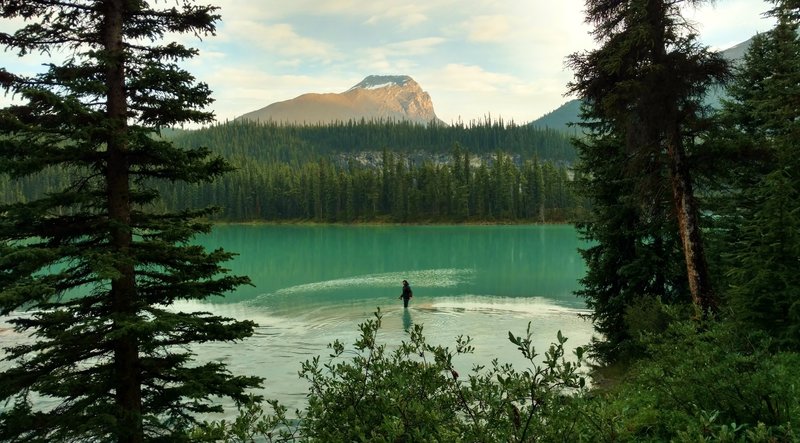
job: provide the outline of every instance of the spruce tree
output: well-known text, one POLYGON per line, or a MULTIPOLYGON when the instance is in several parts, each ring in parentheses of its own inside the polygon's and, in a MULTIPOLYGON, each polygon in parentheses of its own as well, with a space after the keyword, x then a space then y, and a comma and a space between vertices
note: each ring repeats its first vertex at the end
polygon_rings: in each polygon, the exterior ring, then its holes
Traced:
POLYGON ((797 269, 800 258, 800 122, 800 39, 797 32, 800 25, 800 6, 797 1, 775 0, 775 8, 769 13, 779 20, 774 30, 755 37, 745 58, 745 63, 738 69, 723 112, 726 140, 745 143, 732 143, 738 162, 733 169, 737 171, 731 186, 735 191, 729 195, 725 215, 729 245, 727 276, 730 287, 728 295, 734 317, 746 327, 764 330, 770 333, 780 345, 797 349, 800 345, 800 276, 797 269), (752 161, 753 153, 758 153, 757 161, 752 161))
MULTIPOLYGON (((644 172, 630 189, 637 205, 641 205, 640 215, 662 217, 666 212, 656 206, 662 203, 662 195, 672 195, 671 218, 680 237, 688 284, 698 317, 704 317, 718 308, 717 296, 712 289, 700 229, 699 212, 694 194, 688 154, 697 135, 696 130, 702 111, 700 103, 706 89, 724 80, 727 74, 727 66, 721 58, 700 46, 681 15, 683 5, 695 5, 697 1, 633 0, 587 0, 587 22, 595 26, 594 37, 602 45, 599 49, 571 56, 570 63, 576 74, 570 89, 586 101, 587 117, 608 125, 623 149, 620 156, 611 156, 599 162, 619 161, 617 166, 628 172, 628 176, 644 172)), ((596 133, 594 141, 600 142, 609 133, 596 133)), ((655 241, 642 236, 644 244, 655 241)), ((591 174, 594 167, 590 165, 586 173, 591 174)))
POLYGON ((15 330, 25 338, 5 351, 12 366, 0 373, 0 398, 6 405, 0 414, 0 441, 181 441, 198 414, 222 410, 212 397, 246 398, 245 390, 261 383, 257 378, 231 375, 220 362, 195 363, 190 345, 209 341, 236 341, 252 335, 254 324, 200 312, 182 312, 172 306, 177 302, 219 295, 249 281, 246 277, 230 275, 220 264, 232 256, 223 250, 207 251, 190 243, 193 236, 211 229, 202 220, 211 210, 155 213, 159 195, 153 186, 160 181, 206 182, 230 169, 227 164, 204 149, 179 149, 157 137, 160 128, 187 123, 205 123, 213 116, 202 109, 211 102, 208 87, 177 65, 197 51, 163 40, 172 33, 213 34, 217 9, 183 0, 159 7, 152 2, 123 0, 5 0, 0 3, 2 19, 22 21, 22 27, 13 34, 0 33, 0 44, 22 56, 36 52, 66 59, 48 64, 45 72, 28 78, 0 68, 0 80, 5 90, 20 101, 0 111, 0 172, 15 181, 56 170, 66 177, 66 187, 51 186, 35 200, 12 202, 0 206, 0 315, 11 315, 15 330))
MULTIPOLYGON (((602 335, 602 339, 595 340, 592 346, 594 356, 604 362, 620 361, 635 355, 635 331, 631 330, 628 318, 635 306, 657 300, 668 304, 679 302, 688 289, 677 232, 669 217, 669 198, 660 193, 648 193, 642 196, 641 182, 648 178, 645 170, 630 171, 626 166, 630 159, 621 137, 611 124, 593 123, 587 137, 575 140, 581 154, 576 176, 578 191, 592 203, 588 219, 577 224, 579 234, 591 244, 580 252, 587 265, 587 273, 581 280, 582 287, 576 294, 585 298, 596 330, 602 335)), ((587 114, 587 121, 593 120, 587 114)))

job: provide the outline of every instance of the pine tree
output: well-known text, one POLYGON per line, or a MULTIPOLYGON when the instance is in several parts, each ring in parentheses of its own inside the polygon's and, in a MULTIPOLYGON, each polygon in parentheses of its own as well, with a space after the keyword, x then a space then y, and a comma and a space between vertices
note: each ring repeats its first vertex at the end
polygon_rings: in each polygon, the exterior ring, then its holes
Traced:
POLYGON ((699 318, 716 311, 718 304, 716 295, 712 288, 699 227, 699 213, 695 199, 687 154, 697 134, 693 133, 701 114, 700 99, 707 88, 725 79, 727 72, 726 64, 721 58, 698 45, 681 15, 681 7, 685 4, 693 5, 699 2, 654 0, 587 0, 587 22, 595 25, 594 36, 602 45, 598 50, 571 56, 571 64, 577 73, 570 89, 587 102, 590 118, 611 124, 626 150, 624 167, 631 171, 648 171, 632 189, 640 196, 661 194, 663 190, 671 191, 676 228, 680 235, 690 291, 699 318))
POLYGON ((670 202, 665 197, 652 194, 637 197, 637 183, 643 179, 642 172, 635 175, 625 167, 629 157, 619 134, 615 133, 612 125, 598 123, 590 125, 592 133, 584 140, 576 140, 580 153, 578 191, 593 204, 588 220, 577 224, 578 231, 591 245, 580 251, 587 265, 587 273, 581 281, 582 287, 576 294, 585 298, 596 330, 603 336, 592 344, 593 352, 598 359, 607 362, 623 360, 637 351, 632 346, 635 338, 629 327, 627 317, 631 312, 631 307, 649 299, 672 303, 678 302, 687 289, 685 269, 679 266, 682 260, 677 232, 667 214, 670 202))
POLYGON ((734 144, 740 154, 733 186, 737 191, 729 199, 725 215, 729 220, 730 266, 727 270, 730 285, 729 300, 735 317, 746 327, 768 331, 781 345, 797 349, 800 345, 800 274, 796 271, 800 254, 800 129, 800 40, 797 33, 800 25, 800 5, 795 1, 775 0, 776 7, 770 13, 779 20, 776 28, 767 33, 756 36, 730 90, 732 99, 726 104, 723 117, 729 140, 747 140, 745 144, 734 144), (751 152, 759 152, 759 162, 749 161, 751 152))
POLYGON ((0 373, 0 401, 11 403, 0 414, 0 441, 180 441, 199 413, 222 411, 210 398, 217 396, 245 400, 245 389, 259 385, 260 379, 230 375, 223 364, 194 362, 188 346, 199 342, 240 340, 251 335, 255 324, 198 312, 181 312, 171 307, 180 300, 203 300, 249 282, 247 278, 228 274, 221 264, 232 256, 221 249, 210 252, 189 243, 194 234, 209 231, 209 224, 200 221, 210 210, 158 213, 150 212, 160 195, 152 188, 154 181, 204 182, 228 171, 230 166, 204 149, 178 149, 156 136, 160 128, 191 122, 209 122, 213 116, 202 109, 210 102, 209 89, 176 64, 197 52, 179 44, 161 42, 171 33, 212 34, 218 16, 212 6, 196 6, 187 0, 159 9, 147 2, 123 0, 12 0, 0 2, 0 15, 7 20, 25 19, 23 26, 13 34, 0 33, 0 44, 24 57, 28 53, 66 54, 64 62, 49 64, 46 72, 27 78, 0 69, 1 85, 23 103, 0 110, 0 172, 16 180, 58 168, 69 172, 67 186, 49 188, 34 201, 5 203, 0 210, 0 315, 12 315, 15 330, 31 338, 6 350, 8 360, 16 365, 0 373), (46 406, 38 403, 40 398, 52 399, 46 406))

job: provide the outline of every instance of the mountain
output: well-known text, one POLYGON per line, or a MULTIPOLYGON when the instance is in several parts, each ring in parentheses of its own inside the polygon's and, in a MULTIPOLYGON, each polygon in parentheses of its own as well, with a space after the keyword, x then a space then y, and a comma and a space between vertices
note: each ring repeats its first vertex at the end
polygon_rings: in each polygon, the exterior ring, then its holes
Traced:
POLYGON ((308 93, 289 100, 274 103, 258 110, 247 113, 237 118, 244 120, 308 125, 365 120, 388 120, 399 121, 403 120, 425 124, 435 121, 444 124, 436 116, 430 96, 410 76, 402 75, 393 76, 371 75, 342 93, 308 93))
MULTIPOLYGON (((575 99, 567 102, 554 110, 531 122, 528 124, 535 127, 556 129, 571 134, 576 134, 580 129, 575 126, 571 127, 567 124, 579 121, 580 109, 581 100, 575 99)), ((753 40, 749 39, 732 47, 722 51, 720 54, 734 66, 742 61, 753 40)), ((725 92, 723 87, 712 87, 703 101, 707 105, 718 108, 720 107, 720 100, 725 97, 725 92)))
POLYGON ((721 54, 724 58, 730 61, 735 65, 742 61, 752 42, 752 38, 744 42, 738 44, 732 47, 722 51, 721 54))
POLYGON ((580 114, 580 110, 581 100, 574 99, 565 103, 554 110, 531 122, 530 125, 542 128, 551 128, 565 131, 571 134, 577 134, 579 128, 575 126, 569 126, 570 123, 577 121, 580 114))

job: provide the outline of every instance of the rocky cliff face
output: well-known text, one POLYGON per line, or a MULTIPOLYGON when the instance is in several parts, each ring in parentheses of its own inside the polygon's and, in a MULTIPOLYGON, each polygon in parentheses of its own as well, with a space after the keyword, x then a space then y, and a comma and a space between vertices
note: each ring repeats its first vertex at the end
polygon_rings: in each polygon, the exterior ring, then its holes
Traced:
POLYGON ((344 92, 320 94, 314 93, 305 94, 290 100, 274 103, 261 109, 242 115, 239 119, 258 121, 268 121, 291 124, 323 124, 337 122, 368 120, 405 120, 425 124, 435 121, 442 123, 436 116, 430 96, 410 76, 383 76, 371 75, 344 92))

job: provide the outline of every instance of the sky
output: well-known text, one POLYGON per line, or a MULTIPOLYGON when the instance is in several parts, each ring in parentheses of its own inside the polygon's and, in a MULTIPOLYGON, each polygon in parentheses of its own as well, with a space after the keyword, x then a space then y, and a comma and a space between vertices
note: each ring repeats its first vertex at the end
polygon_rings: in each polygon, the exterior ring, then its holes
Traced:
MULTIPOLYGON (((191 36, 178 36, 180 42, 198 49, 201 54, 184 65, 193 75, 210 86, 216 102, 211 105, 218 121, 231 120, 239 115, 306 93, 344 92, 368 75, 410 75, 430 94, 437 116, 446 122, 481 120, 489 116, 523 124, 550 112, 573 97, 564 96, 573 74, 566 65, 567 55, 597 47, 584 20, 584 0, 300 0, 267 2, 262 0, 205 0, 221 8, 216 35, 199 40, 191 36)), ((762 17, 771 4, 757 0, 719 0, 713 4, 683 12, 695 26, 702 43, 714 49, 726 49, 772 27, 774 20, 762 17)), ((14 53, 0 51, 0 65, 15 73, 40 70, 37 59, 18 60, 14 53)), ((0 23, 0 31, 9 32, 15 23, 0 23)), ((10 98, 0 96, 0 106, 8 105, 10 98)))

